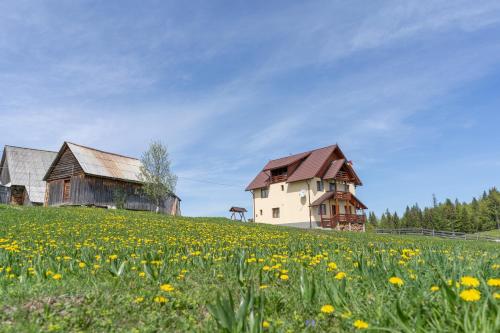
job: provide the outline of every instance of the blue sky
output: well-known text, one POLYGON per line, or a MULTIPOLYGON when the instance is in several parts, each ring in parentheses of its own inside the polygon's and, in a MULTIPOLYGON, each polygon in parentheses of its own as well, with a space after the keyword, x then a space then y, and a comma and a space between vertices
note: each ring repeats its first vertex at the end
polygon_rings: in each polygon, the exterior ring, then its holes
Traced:
POLYGON ((433 192, 441 200, 447 197, 469 200, 490 187, 500 184, 500 1, 311 1, 307 2, 275 1, 7 1, 0 2, 0 143, 57 150, 64 140, 123 154, 139 157, 151 140, 159 139, 168 145, 179 180, 178 187, 184 215, 225 215, 231 204, 251 208, 251 196, 243 190, 269 159, 337 143, 354 164, 365 185, 358 190, 359 197, 378 214, 387 209, 402 211, 407 204, 430 205, 433 192))

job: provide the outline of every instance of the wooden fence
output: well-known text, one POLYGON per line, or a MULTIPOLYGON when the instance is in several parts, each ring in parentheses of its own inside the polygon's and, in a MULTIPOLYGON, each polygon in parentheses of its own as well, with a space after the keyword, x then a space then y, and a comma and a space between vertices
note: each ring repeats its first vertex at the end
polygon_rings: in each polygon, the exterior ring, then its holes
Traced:
POLYGON ((494 237, 477 234, 469 234, 461 232, 441 231, 432 229, 414 228, 405 228, 401 229, 376 229, 376 233, 381 234, 409 235, 431 236, 436 237, 453 239, 472 240, 480 240, 485 241, 500 242, 500 239, 494 237))

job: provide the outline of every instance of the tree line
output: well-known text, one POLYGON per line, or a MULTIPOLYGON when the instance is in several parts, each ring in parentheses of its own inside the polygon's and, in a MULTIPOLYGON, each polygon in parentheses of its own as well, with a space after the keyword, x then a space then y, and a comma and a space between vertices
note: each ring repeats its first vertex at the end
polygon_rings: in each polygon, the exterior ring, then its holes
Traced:
POLYGON ((407 206, 404 213, 401 217, 396 212, 392 213, 388 210, 379 218, 371 211, 368 217, 368 221, 371 226, 377 228, 391 229, 406 228, 421 228, 450 231, 472 233, 496 229, 500 229, 500 192, 494 187, 487 192, 486 191, 478 198, 473 198, 470 203, 455 201, 447 199, 443 202, 439 202, 433 194, 433 206, 422 209, 416 204, 411 207, 407 206))

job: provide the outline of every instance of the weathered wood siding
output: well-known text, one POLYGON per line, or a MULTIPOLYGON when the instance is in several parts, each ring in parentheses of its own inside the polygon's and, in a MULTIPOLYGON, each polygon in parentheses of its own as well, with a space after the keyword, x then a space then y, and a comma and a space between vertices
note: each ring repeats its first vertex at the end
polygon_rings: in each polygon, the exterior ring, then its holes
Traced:
POLYGON ((71 151, 71 150, 66 147, 60 158, 58 162, 51 171, 47 181, 52 181, 60 179, 68 178, 72 176, 78 175, 82 175, 83 171, 77 160, 71 151))
POLYGON ((11 197, 10 192, 10 188, 2 186, 0 186, 0 204, 6 204, 10 203, 11 197))
MULTIPOLYGON (((139 184, 82 175, 70 177, 70 194, 66 201, 64 195, 64 179, 49 181, 47 189, 48 193, 47 203, 49 206, 68 205, 90 205, 104 207, 113 207, 117 206, 117 191, 122 191, 125 197, 125 203, 124 208, 132 210, 155 211, 157 207, 140 191, 141 185, 139 184)), ((160 205, 160 212, 171 215, 180 215, 180 201, 175 197, 170 197, 160 205)))

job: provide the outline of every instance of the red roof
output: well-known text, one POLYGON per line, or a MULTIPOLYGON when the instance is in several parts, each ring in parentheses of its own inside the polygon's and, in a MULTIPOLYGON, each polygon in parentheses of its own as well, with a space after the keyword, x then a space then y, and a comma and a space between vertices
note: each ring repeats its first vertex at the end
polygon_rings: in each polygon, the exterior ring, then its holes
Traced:
POLYGON ((305 152, 303 153, 297 154, 286 157, 281 158, 269 161, 266 165, 263 170, 270 170, 285 167, 303 159, 304 159, 312 153, 310 152, 305 152))
POLYGON ((323 178, 326 179, 333 179, 337 174, 338 173, 345 162, 347 160, 343 159, 339 159, 332 162, 330 166, 326 172, 323 178))
POLYGON ((303 161, 294 173, 288 177, 288 182, 293 182, 303 180, 310 179, 317 176, 323 176, 318 174, 327 161, 331 156, 337 147, 337 145, 334 145, 318 149, 311 152, 307 159, 303 161))
POLYGON ((270 183, 271 170, 279 168, 286 167, 299 162, 298 167, 292 171, 288 176, 287 182, 293 182, 310 179, 316 177, 327 179, 334 178, 342 166, 346 164, 345 156, 337 145, 332 145, 326 147, 269 161, 263 169, 248 186, 246 190, 252 190, 260 188, 267 187, 270 183))

